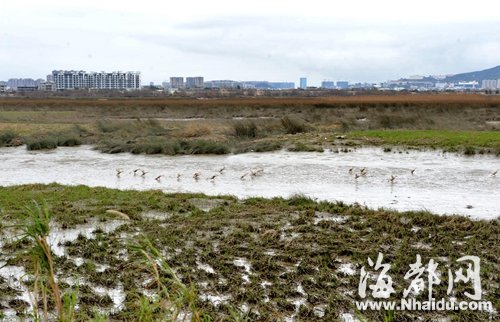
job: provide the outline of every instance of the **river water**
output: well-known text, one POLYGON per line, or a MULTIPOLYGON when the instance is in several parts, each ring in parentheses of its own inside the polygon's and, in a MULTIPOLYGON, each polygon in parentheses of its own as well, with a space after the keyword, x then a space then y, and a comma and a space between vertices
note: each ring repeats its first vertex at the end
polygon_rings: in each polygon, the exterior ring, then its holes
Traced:
POLYGON ((5 186, 32 183, 48 183, 55 182, 68 185, 78 184, 123 189, 160 189, 166 192, 202 192, 210 195, 229 194, 242 198, 254 196, 271 197, 278 196, 289 197, 295 194, 301 194, 321 200, 339 200, 351 203, 357 202, 373 208, 383 207, 399 210, 426 210, 440 214, 462 214, 473 218, 492 219, 500 217, 500 172, 496 177, 491 174, 500 168, 500 158, 490 155, 465 156, 437 151, 384 152, 379 148, 360 148, 348 153, 336 153, 329 151, 323 153, 293 152, 250 153, 235 155, 178 156, 117 154, 104 154, 94 150, 90 146, 72 147, 47 151, 28 151, 23 147, 0 149, 0 185, 5 186), (142 169, 147 172, 143 177, 139 171, 133 174, 134 169, 142 169), (117 177, 115 169, 123 169, 123 173, 117 177), (201 174, 196 181, 192 175, 197 172, 201 174), (218 171, 225 166, 221 175, 218 171), (213 180, 209 179, 214 175, 218 176, 213 180), (159 181, 154 179, 161 174, 159 181), (391 176, 397 177, 391 182, 391 176))

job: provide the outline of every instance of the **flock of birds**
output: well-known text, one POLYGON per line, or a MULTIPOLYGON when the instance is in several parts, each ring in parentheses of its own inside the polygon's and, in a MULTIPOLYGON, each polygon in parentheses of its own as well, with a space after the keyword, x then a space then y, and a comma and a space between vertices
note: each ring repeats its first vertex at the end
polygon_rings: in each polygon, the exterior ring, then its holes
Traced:
MULTIPOLYGON (((251 169, 241 175, 239 179, 244 180, 247 178, 254 178, 260 176, 264 174, 264 168, 257 168, 255 169, 251 169)), ((358 172, 353 166, 348 171, 349 175, 354 174, 354 179, 356 180, 367 175, 368 171, 366 167, 361 168, 358 172)), ((206 179, 212 182, 216 181, 216 178, 224 174, 226 167, 224 166, 206 179)), ((149 172, 141 168, 137 168, 130 172, 134 176, 139 176, 144 178, 149 172)), ((192 177, 197 183, 202 176, 202 172, 198 171, 193 174, 192 177)), ((391 174, 388 180, 391 184, 396 182, 397 176, 391 174)), ((160 183, 162 179, 166 175, 160 174, 153 179, 160 183)), ((123 169, 122 169, 116 169, 116 175, 119 179, 124 171, 123 169)), ((495 170, 497 171, 492 172, 490 176, 495 178, 499 170, 495 170)), ((182 174, 177 172, 177 181, 181 181, 182 174)), ((410 174, 414 176, 416 169, 415 167, 414 169, 410 170, 410 174)))
MULTIPOLYGON (((247 178, 254 178, 263 175, 265 169, 261 168, 257 168, 255 169, 251 169, 241 175, 240 179, 244 180, 247 178)), ((207 177, 206 179, 213 182, 220 176, 224 174, 226 167, 224 166, 219 169, 213 174, 207 177)), ((137 168, 130 172, 134 176, 139 176, 145 178, 149 172, 141 168, 137 168)), ((191 176, 197 183, 201 179, 202 175, 202 171, 197 171, 191 176)), ((116 169, 116 177, 119 179, 124 172, 124 170, 119 168, 120 169, 116 169)), ((157 182, 161 182, 161 179, 165 177, 163 173, 154 178, 157 182)), ((179 182, 184 174, 177 173, 176 178, 179 182)))
MULTIPOLYGON (((354 179, 356 180, 361 177, 363 177, 367 175, 368 171, 366 168, 366 167, 360 169, 358 174, 357 172, 356 174, 354 167, 353 167, 348 170, 349 175, 350 174, 354 174, 354 179)), ((388 180, 390 183, 394 183, 396 180, 397 176, 391 174, 391 175, 388 179, 388 180)), ((492 177, 496 177, 498 170, 493 171, 490 176, 492 177)), ((415 174, 416 168, 415 168, 409 171, 412 176, 415 174)))
MULTIPOLYGON (((348 173, 352 175, 354 172, 354 179, 357 180, 358 178, 366 176, 368 172, 368 171, 365 166, 359 170, 359 173, 355 173, 354 170, 354 168, 353 167, 348 170, 348 173)), ((394 183, 397 177, 391 174, 391 175, 388 180, 390 183, 394 183)), ((410 171, 411 175, 414 175, 416 168, 415 168, 411 170, 410 171)))

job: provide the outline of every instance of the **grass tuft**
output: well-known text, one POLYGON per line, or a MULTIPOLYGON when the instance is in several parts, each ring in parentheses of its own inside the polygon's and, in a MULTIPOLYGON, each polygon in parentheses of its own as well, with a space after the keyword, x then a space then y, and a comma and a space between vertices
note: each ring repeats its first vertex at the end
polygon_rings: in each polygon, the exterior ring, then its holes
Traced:
POLYGON ((304 121, 300 119, 286 116, 281 119, 281 123, 287 134, 294 134, 307 132, 307 128, 304 121))
POLYGON ((233 123, 233 127, 234 135, 238 138, 253 138, 257 137, 257 125, 252 121, 238 121, 233 123))

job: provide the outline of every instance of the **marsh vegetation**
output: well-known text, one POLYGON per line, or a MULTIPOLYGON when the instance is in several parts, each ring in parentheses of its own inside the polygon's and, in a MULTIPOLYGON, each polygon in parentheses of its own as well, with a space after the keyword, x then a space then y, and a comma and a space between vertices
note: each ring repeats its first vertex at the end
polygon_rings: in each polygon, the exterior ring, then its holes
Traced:
POLYGON ((31 149, 44 149, 67 145, 92 144, 102 151, 109 153, 125 152, 158 154, 235 153, 250 151, 269 151, 282 148, 301 151, 360 145, 398 145, 421 148, 438 148, 457 152, 498 154, 500 150, 500 112, 500 98, 493 96, 451 94, 447 95, 423 95, 385 95, 320 98, 298 98, 184 99, 6 99, 0 100, 0 146, 26 144, 31 149))
MULTIPOLYGON (((328 321, 339 320, 347 314, 359 319, 380 320, 388 313, 381 311, 357 312, 354 306, 359 279, 358 270, 380 252, 391 265, 391 274, 399 293, 406 283, 402 278, 419 253, 425 261, 435 258, 444 268, 463 254, 480 255, 484 297, 499 308, 497 276, 499 252, 497 245, 500 233, 498 220, 485 221, 453 216, 437 216, 424 212, 397 213, 381 209, 374 210, 358 205, 314 201, 303 197, 265 199, 255 198, 240 200, 230 197, 211 198, 198 194, 167 194, 157 191, 122 191, 80 186, 68 187, 53 184, 0 188, 0 197, 2 226, 0 290, 4 295, 0 301, 0 312, 26 317, 33 313, 30 307, 39 309, 40 314, 60 314, 59 297, 63 308, 75 308, 62 313, 71 320, 125 320, 150 321, 174 317, 197 321, 284 320, 288 318, 305 321, 323 320, 328 321), (51 236, 90 225, 90 231, 58 238, 64 252, 54 252, 51 236), (27 273, 20 285, 9 282, 6 272, 21 268, 27 273), (33 205, 33 200, 44 200, 47 206, 28 213, 25 206, 33 205), (31 303, 21 294, 28 291, 46 301, 31 303), (23 230, 32 238, 22 239, 14 238, 23 230), (38 256, 53 263, 41 267, 38 256), (60 296, 54 293, 56 282, 60 296), (52 251, 49 257, 47 245, 52 251)), ((427 319, 452 318, 480 321, 499 318, 495 312, 418 312, 419 316, 427 319)), ((395 312, 395 320, 414 320, 416 312, 395 312)), ((438 285, 434 291, 437 297, 446 297, 446 285, 438 285)), ((457 286, 455 296, 460 299, 467 288, 466 284, 457 286)))

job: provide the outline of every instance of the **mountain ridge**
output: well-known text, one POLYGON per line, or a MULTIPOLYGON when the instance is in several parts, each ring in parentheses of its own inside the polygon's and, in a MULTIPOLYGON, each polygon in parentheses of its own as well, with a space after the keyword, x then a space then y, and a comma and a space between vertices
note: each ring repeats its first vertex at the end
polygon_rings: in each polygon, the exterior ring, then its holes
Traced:
POLYGON ((443 80, 446 82, 465 82, 476 81, 480 82, 487 79, 493 79, 497 80, 500 79, 500 65, 487 69, 482 70, 463 73, 448 76, 443 80))

